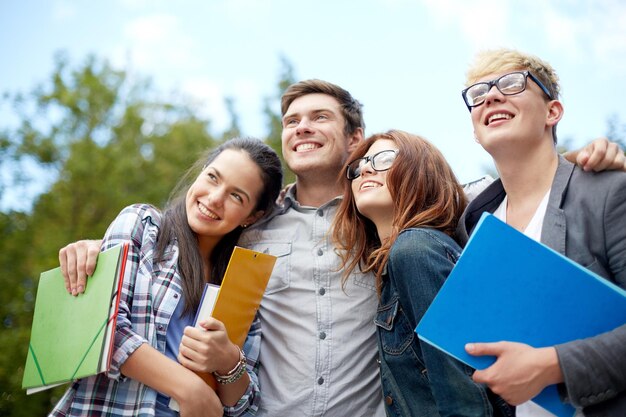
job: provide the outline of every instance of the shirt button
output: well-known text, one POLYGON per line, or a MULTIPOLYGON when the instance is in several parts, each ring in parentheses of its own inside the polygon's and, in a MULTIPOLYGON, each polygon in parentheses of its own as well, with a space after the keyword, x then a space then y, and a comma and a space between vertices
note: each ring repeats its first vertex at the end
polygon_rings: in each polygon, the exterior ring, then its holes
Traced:
POLYGON ((322 331, 322 332, 319 333, 319 338, 323 340, 326 338, 326 333, 322 331))
POLYGON ((322 385, 324 383, 324 379, 323 377, 319 377, 317 381, 318 385, 322 385))
POLYGON ((176 299, 180 296, 178 294, 174 294, 174 298, 176 299))
POLYGON ((160 324, 157 326, 159 331, 160 329, 162 331, 164 328, 164 326, 160 324))
POLYGON ((323 251, 322 249, 318 249, 317 254, 318 256, 322 256, 323 255, 323 251))
POLYGON ((393 398, 390 396, 386 396, 385 399, 385 403, 390 406, 393 404, 393 398))
POLYGON ((323 210, 318 210, 317 213, 319 217, 323 217, 324 213, 323 214, 323 210))
POLYGON ((320 295, 324 295, 325 293, 325 288, 320 288, 318 292, 319 294, 320 295))

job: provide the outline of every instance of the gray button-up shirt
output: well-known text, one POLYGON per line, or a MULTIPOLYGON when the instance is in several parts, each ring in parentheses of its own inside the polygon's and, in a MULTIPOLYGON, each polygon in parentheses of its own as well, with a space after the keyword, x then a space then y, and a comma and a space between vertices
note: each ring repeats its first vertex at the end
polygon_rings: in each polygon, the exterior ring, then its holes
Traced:
POLYGON ((285 208, 262 226, 244 232, 239 245, 278 256, 277 261, 259 310, 261 322, 262 336, 259 358, 259 378, 261 397, 259 416, 318 416, 331 417, 360 416, 384 416, 377 358, 378 354, 373 320, 378 302, 373 276, 354 272, 343 290, 341 286, 342 271, 338 270, 339 260, 330 239, 330 227, 340 198, 336 198, 318 208, 300 206, 294 197, 294 186, 285 197, 285 208))

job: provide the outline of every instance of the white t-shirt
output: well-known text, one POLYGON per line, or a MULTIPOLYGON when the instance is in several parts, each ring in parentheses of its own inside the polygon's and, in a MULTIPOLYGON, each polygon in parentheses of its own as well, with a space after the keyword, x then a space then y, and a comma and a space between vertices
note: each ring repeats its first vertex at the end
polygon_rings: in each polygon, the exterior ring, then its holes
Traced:
MULTIPOLYGON (((549 198, 550 190, 547 192, 539 204, 533 216, 523 232, 527 236, 536 241, 540 241, 543 222, 545 215, 549 198)), ((521 404, 516 407, 516 416, 521 417, 555 417, 555 415, 541 407, 532 401, 528 401, 521 404)), ((508 202, 507 196, 506 195, 503 201, 493 214, 499 219, 506 222, 506 210, 508 202)))

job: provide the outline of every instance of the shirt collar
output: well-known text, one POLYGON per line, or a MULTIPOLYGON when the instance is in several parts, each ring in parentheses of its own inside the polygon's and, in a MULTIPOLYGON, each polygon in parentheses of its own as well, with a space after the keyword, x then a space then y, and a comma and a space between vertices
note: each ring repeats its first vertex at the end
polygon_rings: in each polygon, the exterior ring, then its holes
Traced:
POLYGON ((297 201, 296 194, 296 184, 291 184, 287 189, 282 206, 281 214, 292 208, 296 210, 301 211, 308 209, 323 209, 329 207, 338 205, 342 201, 342 197, 340 196, 335 197, 329 201, 318 207, 303 206, 297 201))

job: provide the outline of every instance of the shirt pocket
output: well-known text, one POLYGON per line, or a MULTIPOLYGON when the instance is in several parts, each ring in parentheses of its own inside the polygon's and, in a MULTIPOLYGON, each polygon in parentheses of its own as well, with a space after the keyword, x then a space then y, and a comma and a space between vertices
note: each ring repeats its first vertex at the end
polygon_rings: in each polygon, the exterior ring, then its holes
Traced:
POLYGON ((360 287, 362 287, 372 291, 372 292, 376 292, 376 287, 375 276, 371 273, 363 273, 359 271, 357 267, 351 274, 351 279, 354 284, 360 287))
POLYGON ((272 273, 265 291, 266 296, 289 288, 290 282, 290 275, 291 271, 290 264, 290 257, 292 250, 292 244, 289 242, 267 242, 259 242, 247 245, 251 249, 260 252, 266 253, 277 257, 272 273))
POLYGON ((380 338, 382 350, 387 354, 392 355, 399 355, 403 354, 413 341, 416 336, 401 308, 398 298, 394 298, 391 302, 379 307, 374 321, 378 331, 380 338))

